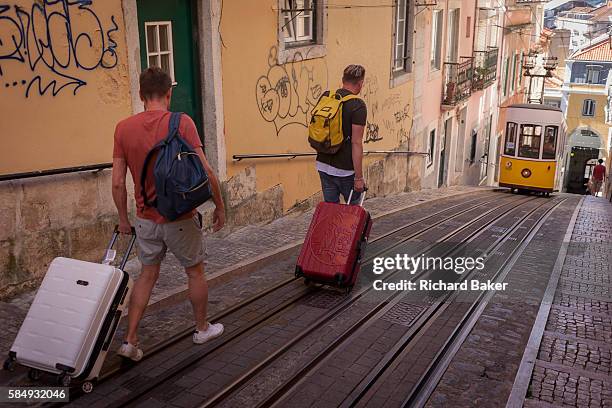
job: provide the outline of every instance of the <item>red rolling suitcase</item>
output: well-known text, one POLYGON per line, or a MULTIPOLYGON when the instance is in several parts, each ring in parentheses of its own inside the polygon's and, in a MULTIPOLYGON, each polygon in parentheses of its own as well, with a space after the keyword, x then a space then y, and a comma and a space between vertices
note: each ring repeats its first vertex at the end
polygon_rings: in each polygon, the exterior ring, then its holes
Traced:
POLYGON ((363 207, 364 192, 359 206, 323 202, 318 204, 312 220, 298 259, 295 272, 297 277, 303 277, 308 281, 326 284, 350 290, 356 281, 360 268, 360 262, 366 246, 372 223, 370 215, 363 207))

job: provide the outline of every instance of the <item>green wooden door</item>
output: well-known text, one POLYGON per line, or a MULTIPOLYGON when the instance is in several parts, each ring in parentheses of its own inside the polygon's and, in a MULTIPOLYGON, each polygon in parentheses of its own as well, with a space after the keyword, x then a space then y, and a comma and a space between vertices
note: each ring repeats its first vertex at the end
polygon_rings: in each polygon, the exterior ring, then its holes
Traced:
POLYGON ((196 13, 195 6, 191 0, 137 0, 141 61, 143 69, 153 65, 161 67, 173 77, 174 86, 171 104, 171 110, 185 112, 193 118, 202 138, 202 108, 198 62, 196 13))

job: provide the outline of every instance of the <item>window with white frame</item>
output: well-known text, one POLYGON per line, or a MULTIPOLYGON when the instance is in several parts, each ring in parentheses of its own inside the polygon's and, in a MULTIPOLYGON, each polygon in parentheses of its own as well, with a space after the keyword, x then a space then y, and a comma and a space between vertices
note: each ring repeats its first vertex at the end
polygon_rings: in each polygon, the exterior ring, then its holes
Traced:
POLYGON ((409 72, 411 67, 410 60, 412 48, 412 32, 410 28, 410 0, 397 0, 395 18, 394 58, 393 71, 396 74, 400 74, 403 72, 409 72))
POLYGON ((433 160, 435 152, 436 136, 436 129, 432 129, 429 134, 428 143, 428 155, 426 161, 427 167, 429 167, 433 164, 433 160))
POLYGON ((582 115, 585 116, 594 116, 595 114, 596 103, 594 100, 590 99, 585 99, 583 103, 582 115))
POLYGON ((587 66, 586 77, 586 83, 591 84, 599 84, 600 80, 600 73, 601 67, 595 66, 587 66))
POLYGON ((516 84, 518 67, 518 55, 514 53, 512 61, 512 68, 511 89, 511 93, 512 91, 513 93, 516 88, 516 84))
POLYGON ((175 84, 174 61, 172 35, 172 22, 168 21, 163 21, 159 22, 145 22, 147 58, 147 67, 159 67, 169 75, 174 85, 175 84))
POLYGON ((283 40, 286 46, 297 46, 316 42, 316 0, 284 0, 282 9, 281 10, 283 27, 282 25, 283 40))
POLYGON ((473 130, 472 133, 471 138, 470 153, 469 160, 470 164, 474 164, 475 163, 477 146, 478 134, 476 130, 473 130))
POLYGON ((432 27, 431 50, 431 68, 438 71, 441 67, 441 51, 442 43, 443 21, 443 10, 434 10, 432 16, 432 27))

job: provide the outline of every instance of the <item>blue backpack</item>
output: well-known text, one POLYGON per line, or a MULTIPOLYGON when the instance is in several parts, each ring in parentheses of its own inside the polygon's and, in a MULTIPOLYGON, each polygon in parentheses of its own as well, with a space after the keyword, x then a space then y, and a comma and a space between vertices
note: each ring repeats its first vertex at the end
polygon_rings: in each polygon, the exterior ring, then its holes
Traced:
POLYGON ((160 214, 170 221, 174 220, 198 207, 212 197, 209 179, 204 167, 197 153, 180 136, 178 130, 182 113, 172 112, 169 124, 169 131, 167 137, 152 148, 146 157, 141 175, 141 190, 145 206, 156 208, 160 214), (156 153, 158 153, 153 170, 155 182, 156 198, 153 202, 149 201, 145 188, 149 164, 156 153))

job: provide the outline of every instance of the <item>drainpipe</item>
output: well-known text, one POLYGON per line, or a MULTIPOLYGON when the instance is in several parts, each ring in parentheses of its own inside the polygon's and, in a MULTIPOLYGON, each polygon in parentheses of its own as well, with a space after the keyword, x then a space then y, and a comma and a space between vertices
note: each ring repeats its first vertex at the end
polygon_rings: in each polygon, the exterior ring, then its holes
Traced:
POLYGON ((476 41, 476 30, 479 13, 479 9, 478 5, 480 1, 481 0, 475 0, 474 13, 474 20, 472 30, 472 57, 474 54, 475 47, 476 41))
POLYGON ((506 31, 506 20, 505 16, 506 10, 506 1, 504 1, 502 12, 501 38, 501 43, 499 49, 498 65, 498 69, 499 75, 497 76, 498 80, 497 89, 498 87, 498 108, 501 108, 502 104, 500 96, 504 96, 502 94, 503 69, 504 63, 504 50, 506 31))

